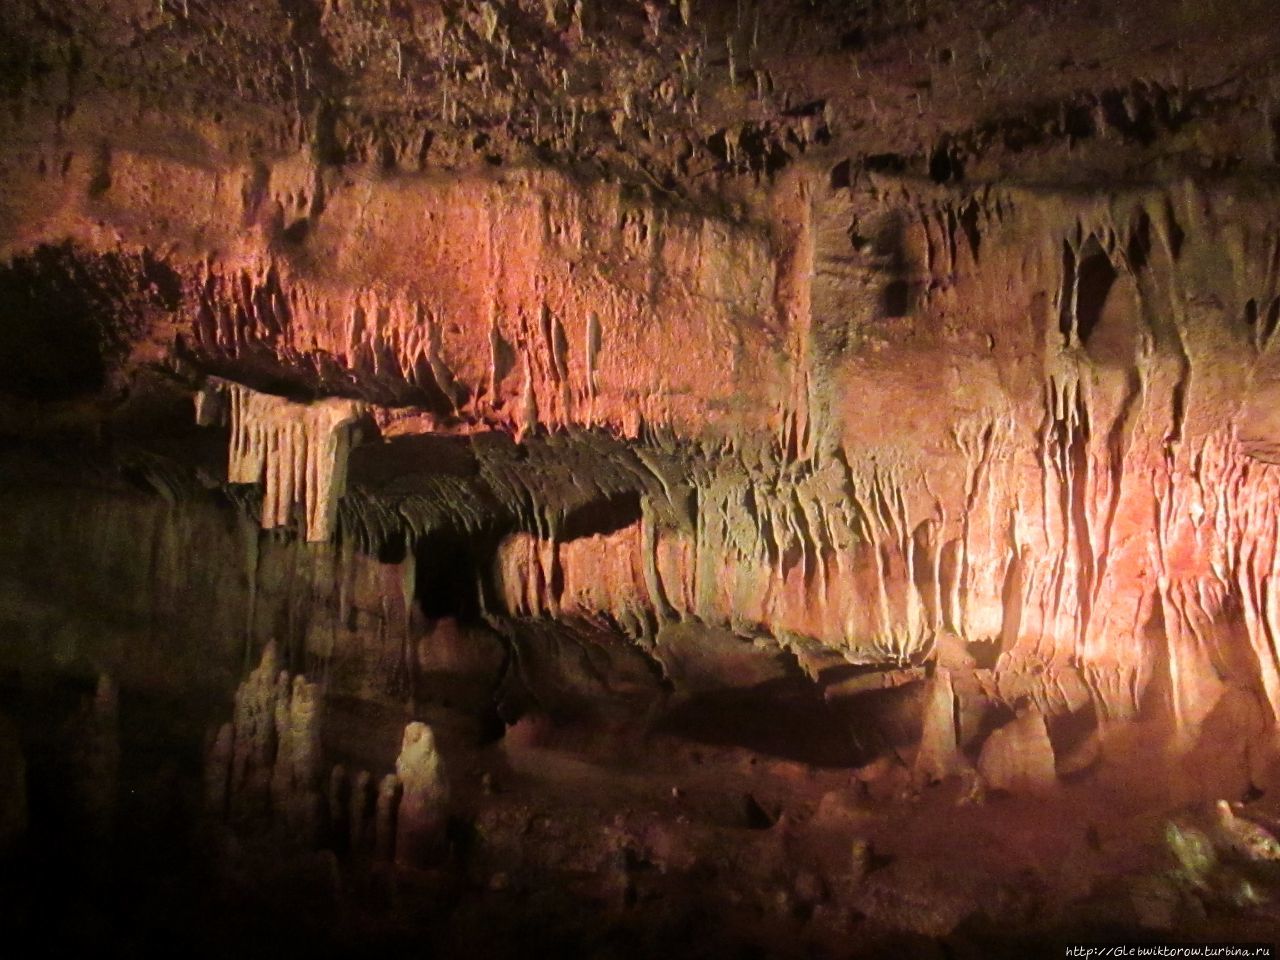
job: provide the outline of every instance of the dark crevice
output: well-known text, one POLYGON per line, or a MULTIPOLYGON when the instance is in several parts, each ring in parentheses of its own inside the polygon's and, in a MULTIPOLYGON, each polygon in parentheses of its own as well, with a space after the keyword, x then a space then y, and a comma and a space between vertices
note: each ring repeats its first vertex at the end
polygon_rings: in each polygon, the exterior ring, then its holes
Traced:
POLYGON ((559 536, 563 542, 585 537, 611 534, 640 522, 642 509, 639 491, 625 491, 614 496, 593 501, 569 513, 559 528, 559 536))
POLYGON ((843 189, 847 189, 851 184, 851 161, 847 159, 840 162, 833 167, 830 172, 830 187, 833 191, 843 189))
POLYGON ((1276 297, 1272 301, 1266 313, 1261 332, 1261 342, 1264 346, 1270 342, 1280 322, 1280 297, 1276 297))
POLYGON ((1145 268, 1149 260, 1151 247, 1150 219, 1145 212, 1140 212, 1135 221, 1127 248, 1127 253, 1130 270, 1136 273, 1145 268))
POLYGON ((975 265, 978 261, 982 238, 979 223, 980 210, 977 201, 970 200, 961 207, 958 213, 958 222, 968 241, 971 252, 975 265))
POLYGON ((896 153, 877 153, 865 157, 862 164, 865 169, 872 172, 894 174, 904 172, 908 167, 909 163, 906 156, 896 153))
POLYGON ((415 587, 414 594, 422 614, 429 619, 452 617, 464 622, 478 621, 481 611, 481 584, 486 571, 492 568, 492 548, 481 538, 452 531, 438 531, 421 538, 415 546, 415 587))
POLYGON ((1168 229, 1168 240, 1171 258, 1176 261, 1180 258, 1185 238, 1185 233, 1177 221, 1174 210, 1172 200, 1166 199, 1165 208, 1165 217, 1168 229))
POLYGON ((935 148, 930 156, 928 172, 931 179, 935 182, 940 184, 963 181, 965 168, 959 152, 952 146, 948 144, 944 144, 935 148))
POLYGON ((894 280, 886 285, 882 294, 882 309, 885 317, 891 318, 906 317, 910 311, 910 286, 906 280, 894 280))
POLYGON ((1087 346, 1101 321, 1108 296, 1117 278, 1117 273, 1096 238, 1090 238, 1081 251, 1076 278, 1076 316, 1077 330, 1080 341, 1087 346))
POLYGON ((1074 292, 1076 288, 1076 261, 1075 254, 1069 243, 1064 240, 1062 256, 1062 284, 1060 288, 1059 323, 1059 330, 1064 342, 1069 343, 1074 324, 1073 308, 1074 302, 1074 292))

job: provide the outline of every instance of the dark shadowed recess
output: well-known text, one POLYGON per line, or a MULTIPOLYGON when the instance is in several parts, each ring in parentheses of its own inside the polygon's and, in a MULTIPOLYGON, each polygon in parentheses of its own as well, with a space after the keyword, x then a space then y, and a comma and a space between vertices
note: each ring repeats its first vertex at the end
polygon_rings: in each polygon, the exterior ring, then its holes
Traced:
POLYGON ((360 444, 351 451, 348 468, 349 479, 354 485, 388 494, 409 494, 423 491, 421 478, 444 476, 468 479, 478 476, 478 469, 470 437, 437 434, 388 436, 375 443, 360 444))
POLYGON ((415 593, 423 615, 433 619, 450 616, 469 622, 479 619, 483 573, 491 569, 495 543, 459 532, 446 530, 435 532, 421 539, 416 546, 415 565, 416 580, 415 593))
POLYGON ((590 501, 567 515, 560 530, 560 537, 566 541, 587 537, 615 533, 639 521, 642 514, 641 498, 638 491, 623 491, 614 495, 590 501))
POLYGON ((820 692, 803 678, 784 677, 747 688, 714 690, 700 693, 673 708, 658 724, 657 731, 712 745, 745 747, 763 754, 824 767, 847 767, 856 756, 846 728, 823 700, 820 692))
POLYGON ((139 326, 147 310, 176 310, 181 298, 181 281, 169 267, 145 253, 136 258, 115 254, 89 255, 69 245, 43 246, 0 267, 0 390, 17 398, 45 402, 71 399, 96 394, 104 388, 111 364, 123 356, 131 329, 139 326))

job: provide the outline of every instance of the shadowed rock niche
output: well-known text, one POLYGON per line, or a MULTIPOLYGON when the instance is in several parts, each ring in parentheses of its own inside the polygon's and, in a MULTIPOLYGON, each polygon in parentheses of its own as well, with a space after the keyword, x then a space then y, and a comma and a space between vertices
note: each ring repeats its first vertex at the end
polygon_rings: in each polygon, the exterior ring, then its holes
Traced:
POLYGON ((1280 164, 1280 42, 1269 3, 721 0, 100 0, 0 0, 0 915, 16 942, 143 955, 191 942, 206 956, 240 956, 266 941, 296 955, 668 957, 1025 956, 1080 941, 1276 942, 1280 931, 1280 164))

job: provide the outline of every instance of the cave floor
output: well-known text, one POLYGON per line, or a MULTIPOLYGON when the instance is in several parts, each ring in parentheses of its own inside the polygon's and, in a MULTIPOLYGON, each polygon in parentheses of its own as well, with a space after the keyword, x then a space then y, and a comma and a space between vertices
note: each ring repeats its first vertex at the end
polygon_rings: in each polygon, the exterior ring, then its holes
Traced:
MULTIPOLYGON (((393 867, 370 852, 297 845, 270 827, 233 831, 202 816, 200 782, 206 706, 139 694, 121 696, 118 789, 110 827, 96 826, 83 812, 92 788, 77 780, 74 729, 84 688, 61 682, 5 689, 7 704, 24 736, 35 820, 14 866, 0 881, 7 927, 56 956, 76 948, 142 957, 177 947, 200 957, 251 954, 345 956, 390 949, 423 956, 1017 956, 1078 940, 1269 941, 1280 928, 1280 907, 1271 902, 1240 909, 1189 898, 1178 888, 1162 838, 1166 820, 1208 823, 1210 804, 1175 794, 1162 778, 1117 765, 1077 776, 1049 795, 966 797, 971 787, 961 777, 915 789, 903 764, 885 760, 866 768, 817 767, 741 748, 606 722, 567 724, 522 720, 497 741, 483 742, 473 720, 440 708, 430 712, 449 760, 455 800, 447 856, 427 868, 393 867)), ((351 743, 398 719, 353 703, 332 705, 326 725, 348 730, 351 743)), ((1261 823, 1280 816, 1280 797, 1255 791, 1248 810, 1261 823)), ((1251 875, 1263 897, 1280 897, 1280 875, 1261 867, 1251 875)))

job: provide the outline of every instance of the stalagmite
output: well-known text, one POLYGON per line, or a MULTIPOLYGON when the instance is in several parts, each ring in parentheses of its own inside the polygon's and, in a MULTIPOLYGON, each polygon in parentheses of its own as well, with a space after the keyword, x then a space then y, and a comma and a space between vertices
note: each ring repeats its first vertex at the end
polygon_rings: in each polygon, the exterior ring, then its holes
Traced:
POLYGON ((208 749, 205 761, 205 797, 206 809, 217 821, 226 817, 234 750, 234 725, 229 721, 219 727, 208 749))
POLYGON ((401 749, 396 765, 396 775, 402 790, 396 819, 395 860, 403 865, 419 865, 438 856, 441 851, 447 819, 450 793, 442 758, 437 747, 433 730, 425 723, 413 722, 405 728, 401 749))
POLYGON ((397 823, 397 812, 401 791, 401 784, 395 774, 386 774, 378 784, 374 820, 374 849, 376 858, 380 861, 389 861, 396 857, 397 823))
POLYGON ((292 834, 302 840, 313 842, 319 837, 321 826, 319 814, 323 798, 319 791, 320 737, 320 687, 299 675, 293 677, 286 696, 276 701, 275 712, 276 752, 271 783, 273 809, 292 834))
POLYGON ((350 848, 353 854, 367 854, 372 837, 369 830, 374 821, 374 804, 372 774, 365 770, 361 770, 352 781, 349 804, 349 838, 350 848))
POLYGON ((325 799, 320 781, 321 747, 320 738, 322 697, 319 685, 281 669, 275 641, 267 643, 260 662, 236 690, 232 722, 221 727, 205 758, 205 786, 207 807, 214 816, 226 815, 234 823, 263 825, 269 821, 303 844, 316 844, 323 834, 325 799))
POLYGON ((957 704, 949 670, 939 667, 929 684, 923 716, 923 727, 920 744, 914 766, 913 777, 917 783, 924 784, 943 779, 959 771, 963 760, 958 749, 958 736, 956 725, 957 704))
POLYGON ((335 848, 345 851, 349 850, 351 841, 350 830, 352 798, 349 791, 352 786, 345 767, 340 763, 332 767, 328 781, 326 795, 326 811, 329 837, 335 848))
POLYGON ((232 723, 234 734, 230 780, 229 812, 233 821, 262 821, 269 813, 272 766, 276 750, 275 715, 280 691, 278 685, 279 663, 276 645, 273 640, 266 645, 260 663, 236 690, 232 723))

